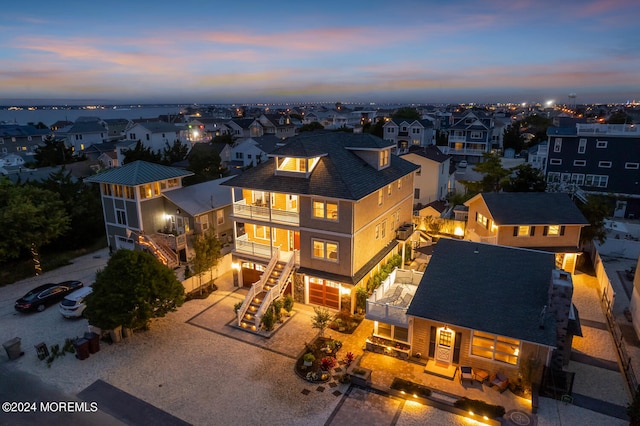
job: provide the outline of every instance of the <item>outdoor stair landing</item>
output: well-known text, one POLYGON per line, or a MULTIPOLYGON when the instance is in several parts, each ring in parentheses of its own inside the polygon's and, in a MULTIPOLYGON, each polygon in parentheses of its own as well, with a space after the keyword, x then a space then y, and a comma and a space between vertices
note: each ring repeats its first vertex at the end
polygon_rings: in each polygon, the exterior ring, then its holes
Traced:
POLYGON ((452 365, 447 366, 439 365, 434 360, 428 360, 424 370, 425 373, 433 375, 444 379, 453 380, 455 376, 457 371, 457 367, 452 365))

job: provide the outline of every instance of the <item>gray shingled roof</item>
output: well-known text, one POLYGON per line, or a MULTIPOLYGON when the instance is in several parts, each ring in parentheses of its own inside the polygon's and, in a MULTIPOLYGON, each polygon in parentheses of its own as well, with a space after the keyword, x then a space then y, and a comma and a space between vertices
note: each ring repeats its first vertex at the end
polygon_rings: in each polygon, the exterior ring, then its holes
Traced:
POLYGON ((155 122, 141 122, 137 124, 145 128, 149 131, 153 133, 172 132, 178 132, 180 129, 176 125, 160 121, 155 122))
POLYGON ((158 181, 189 176, 194 173, 185 170, 167 166, 151 163, 139 160, 116 168, 109 169, 103 172, 85 179, 85 182, 103 183, 116 184, 128 186, 135 186, 158 181))
POLYGON ((545 315, 544 328, 540 328, 540 314, 547 303, 552 271, 555 267, 555 258, 551 253, 450 239, 440 239, 435 246, 433 254, 407 312, 409 315, 474 330, 478 330, 554 347, 556 342, 554 319, 549 315, 545 315))
MULTIPOLYGON (((225 177, 217 180, 204 182, 170 191, 163 192, 163 196, 178 206, 183 210, 192 216, 197 215, 232 204, 231 190, 229 187, 219 185, 232 177, 225 177)), ((236 197, 241 198, 241 190, 236 190, 236 197)))
POLYGON ((497 225, 573 225, 588 225, 589 223, 582 214, 575 204, 566 193, 528 192, 505 192, 503 193, 485 193, 479 194, 484 200, 493 218, 497 225))
POLYGON ((419 166, 391 154, 389 167, 379 171, 369 165, 357 155, 355 150, 368 149, 376 150, 392 146, 393 142, 389 142, 369 134, 356 134, 341 132, 309 132, 309 134, 297 136, 289 139, 286 145, 275 150, 271 155, 298 157, 311 157, 323 155, 309 178, 274 175, 275 160, 272 158, 261 164, 222 184, 224 185, 259 190, 289 193, 303 195, 314 195, 349 200, 358 200, 416 170, 419 166))
POLYGON ((410 154, 415 154, 439 163, 443 163, 448 159, 452 158, 452 155, 444 154, 436 145, 429 145, 424 147, 414 146, 416 145, 410 147, 408 153, 401 156, 401 157, 410 154))

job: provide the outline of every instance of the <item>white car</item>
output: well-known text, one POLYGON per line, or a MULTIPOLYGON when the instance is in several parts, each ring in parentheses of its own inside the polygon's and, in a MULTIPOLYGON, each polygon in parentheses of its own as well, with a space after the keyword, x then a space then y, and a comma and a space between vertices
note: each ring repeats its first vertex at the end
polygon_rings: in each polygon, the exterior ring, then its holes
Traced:
POLYGON ((66 296, 59 304, 59 310, 63 317, 68 318, 78 318, 82 316, 86 307, 85 300, 86 296, 92 292, 92 288, 88 286, 79 289, 66 296))
POLYGON ((461 168, 465 168, 469 165, 468 164, 466 160, 462 160, 458 163, 458 167, 461 168))

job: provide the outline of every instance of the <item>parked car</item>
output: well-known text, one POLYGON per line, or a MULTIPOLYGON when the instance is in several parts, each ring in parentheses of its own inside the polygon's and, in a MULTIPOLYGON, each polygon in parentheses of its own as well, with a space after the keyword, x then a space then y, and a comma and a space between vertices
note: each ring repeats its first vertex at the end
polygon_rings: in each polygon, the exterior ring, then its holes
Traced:
POLYGON ((468 166, 468 162, 465 160, 461 160, 458 164, 457 166, 460 168, 466 168, 468 166))
POLYGON ((66 295, 84 286, 81 281, 65 281, 60 283, 50 283, 39 286, 33 289, 16 301, 14 306, 16 310, 23 312, 35 311, 42 312, 48 306, 60 302, 66 295))
POLYGON ((85 300, 86 296, 92 292, 92 287, 83 287, 75 291, 74 291, 63 298, 59 305, 59 310, 63 317, 68 318, 78 318, 82 316, 86 307, 85 300))

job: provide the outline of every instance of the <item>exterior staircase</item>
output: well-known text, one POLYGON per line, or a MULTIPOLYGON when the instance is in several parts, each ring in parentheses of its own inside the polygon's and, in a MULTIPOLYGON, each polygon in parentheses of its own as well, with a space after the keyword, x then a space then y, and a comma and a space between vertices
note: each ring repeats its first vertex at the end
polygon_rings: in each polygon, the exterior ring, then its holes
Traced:
POLYGON ((163 264, 173 269, 177 268, 179 265, 179 261, 177 253, 161 242, 153 240, 152 238, 146 235, 138 235, 138 244, 145 248, 157 258, 163 264))
POLYGON ((287 287, 287 283, 291 275, 294 271, 295 259, 294 253, 288 252, 282 254, 279 250, 274 255, 259 281, 253 284, 241 307, 237 312, 238 324, 241 327, 252 331, 256 331, 260 330, 262 317, 267 309, 273 301, 279 298, 287 287))

